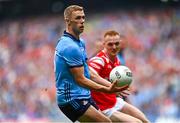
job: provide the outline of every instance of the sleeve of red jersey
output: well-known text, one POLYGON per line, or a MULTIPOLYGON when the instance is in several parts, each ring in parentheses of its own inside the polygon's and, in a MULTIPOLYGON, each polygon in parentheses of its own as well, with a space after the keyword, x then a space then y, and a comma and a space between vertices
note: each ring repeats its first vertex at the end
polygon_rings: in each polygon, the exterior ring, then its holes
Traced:
POLYGON ((101 70, 104 66, 104 60, 102 58, 98 57, 94 57, 90 59, 88 64, 90 64, 88 65, 92 68, 99 74, 101 70))

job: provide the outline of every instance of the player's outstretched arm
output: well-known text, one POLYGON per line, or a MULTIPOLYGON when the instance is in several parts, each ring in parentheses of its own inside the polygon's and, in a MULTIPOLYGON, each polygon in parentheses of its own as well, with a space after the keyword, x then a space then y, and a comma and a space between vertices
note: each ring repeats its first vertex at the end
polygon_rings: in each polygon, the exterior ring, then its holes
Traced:
MULTIPOLYGON (((91 79, 97 83, 108 87, 113 86, 117 87, 116 86, 117 82, 113 83, 116 85, 112 85, 110 81, 109 83, 109 81, 105 79, 100 76, 99 75, 92 67, 89 67, 91 78, 91 79)), ((125 91, 124 90, 124 87, 127 87, 125 86, 123 87, 122 88, 121 92, 125 91)))
POLYGON ((86 88, 90 88, 89 89, 103 92, 110 93, 118 92, 126 89, 127 88, 129 87, 127 86, 120 87, 116 86, 117 82, 113 82, 109 87, 99 84, 89 79, 84 76, 84 68, 82 67, 74 67, 70 69, 71 72, 76 82, 80 85, 86 88))
POLYGON ((111 86, 111 83, 105 79, 100 76, 99 75, 92 67, 89 67, 91 80, 95 81, 97 83, 108 87, 111 86))

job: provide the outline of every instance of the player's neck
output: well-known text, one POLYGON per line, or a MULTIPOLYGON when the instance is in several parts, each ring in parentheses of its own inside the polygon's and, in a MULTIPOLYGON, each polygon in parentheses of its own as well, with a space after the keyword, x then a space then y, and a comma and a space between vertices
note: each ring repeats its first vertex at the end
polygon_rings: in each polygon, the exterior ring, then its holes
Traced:
POLYGON ((66 28, 66 32, 67 32, 72 35, 77 39, 79 40, 79 34, 76 34, 72 29, 68 28, 66 28))
POLYGON ((115 57, 113 56, 109 56, 111 55, 108 56, 111 62, 114 63, 115 61, 115 57))

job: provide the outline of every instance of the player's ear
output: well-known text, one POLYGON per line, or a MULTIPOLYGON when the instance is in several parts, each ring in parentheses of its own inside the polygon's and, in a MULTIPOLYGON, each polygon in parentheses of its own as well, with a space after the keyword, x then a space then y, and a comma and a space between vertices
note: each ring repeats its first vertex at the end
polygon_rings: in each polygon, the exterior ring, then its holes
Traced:
POLYGON ((105 43, 107 42, 103 41, 102 45, 105 46, 105 43))
POLYGON ((65 20, 69 26, 70 23, 70 19, 69 18, 65 18, 65 20))

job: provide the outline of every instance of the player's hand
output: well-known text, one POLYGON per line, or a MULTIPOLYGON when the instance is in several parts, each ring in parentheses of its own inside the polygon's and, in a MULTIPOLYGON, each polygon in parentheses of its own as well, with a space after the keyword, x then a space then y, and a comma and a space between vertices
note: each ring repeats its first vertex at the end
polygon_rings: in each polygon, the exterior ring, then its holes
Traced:
POLYGON ((131 92, 130 93, 130 88, 128 87, 127 89, 120 92, 117 92, 117 95, 120 97, 128 97, 129 96, 131 92))
POLYGON ((109 88, 109 93, 120 92, 127 89, 129 86, 127 85, 119 87, 117 85, 117 81, 114 81, 109 88))

